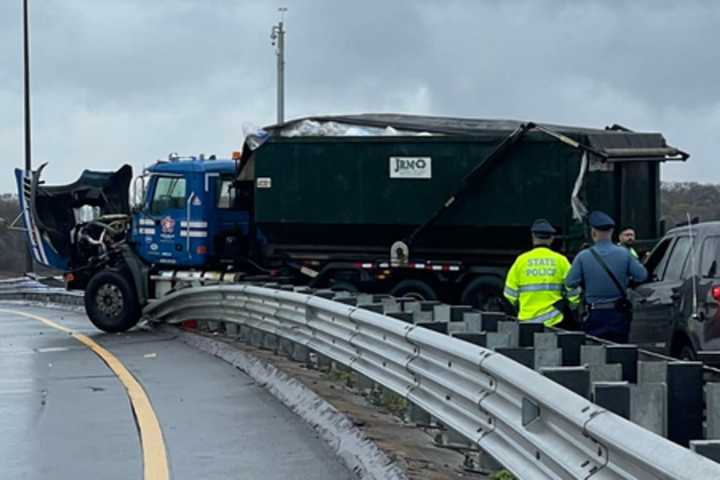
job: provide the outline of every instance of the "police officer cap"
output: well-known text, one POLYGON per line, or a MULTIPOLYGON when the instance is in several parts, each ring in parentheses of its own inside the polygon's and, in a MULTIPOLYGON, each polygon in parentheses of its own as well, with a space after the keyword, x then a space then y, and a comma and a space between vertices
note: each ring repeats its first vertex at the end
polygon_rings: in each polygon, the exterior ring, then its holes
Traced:
POLYGON ((534 221, 531 227, 531 232, 539 238, 548 238, 555 234, 556 230, 552 226, 548 220, 540 218, 534 221))
POLYGON ((610 216, 603 212, 599 211, 594 211, 589 214, 588 220, 591 227, 597 230, 606 231, 611 229, 615 227, 615 222, 610 216))

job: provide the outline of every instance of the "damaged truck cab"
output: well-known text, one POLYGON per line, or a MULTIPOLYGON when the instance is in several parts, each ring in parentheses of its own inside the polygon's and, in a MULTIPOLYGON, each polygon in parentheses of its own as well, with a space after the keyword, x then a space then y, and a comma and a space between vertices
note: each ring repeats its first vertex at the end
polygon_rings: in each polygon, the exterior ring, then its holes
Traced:
POLYGON ((84 290, 86 310, 91 321, 100 329, 110 332, 124 331, 135 325, 140 317, 141 307, 158 294, 158 280, 165 278, 163 268, 173 275, 178 271, 224 269, 241 257, 247 241, 249 212, 243 206, 234 184, 235 161, 171 156, 169 160, 156 163, 135 180, 136 193, 140 200, 134 207, 130 206, 129 197, 132 169, 127 164, 115 172, 84 171, 76 182, 62 186, 46 186, 39 180, 44 166, 33 172, 16 171, 22 212, 31 251, 36 262, 64 273, 68 289, 84 290))

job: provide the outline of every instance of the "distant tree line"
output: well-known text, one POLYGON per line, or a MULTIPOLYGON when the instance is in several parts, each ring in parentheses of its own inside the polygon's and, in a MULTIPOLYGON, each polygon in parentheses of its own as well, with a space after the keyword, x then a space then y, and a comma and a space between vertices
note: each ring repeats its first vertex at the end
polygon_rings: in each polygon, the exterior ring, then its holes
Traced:
MULTIPOLYGON (((0 275, 7 275, 14 274, 24 271, 26 246, 25 248, 25 238, 23 233, 9 230, 4 225, 0 230, 0 275)), ((19 212, 18 200, 16 196, 8 194, 0 195, 0 218, 4 219, 9 223, 13 221, 17 216, 19 212)))
POLYGON ((661 199, 662 211, 668 228, 686 221, 688 212, 691 218, 698 217, 700 221, 720 220, 720 185, 714 184, 702 184, 691 182, 663 182, 662 187, 661 199))

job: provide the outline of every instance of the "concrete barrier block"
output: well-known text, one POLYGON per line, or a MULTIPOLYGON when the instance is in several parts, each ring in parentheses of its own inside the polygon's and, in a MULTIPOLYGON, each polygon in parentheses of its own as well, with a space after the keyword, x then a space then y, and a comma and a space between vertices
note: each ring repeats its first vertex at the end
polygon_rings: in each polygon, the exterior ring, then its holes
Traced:
POLYGON ((463 333, 467 332, 467 326, 464 322, 460 321, 461 322, 448 322, 448 334, 459 333, 463 333))
POLYGON ((433 311, 433 321, 438 321, 449 322, 451 317, 451 306, 446 304, 440 304, 434 306, 433 311))
POLYGON ((428 323, 433 321, 433 316, 431 311, 418 310, 413 312, 413 322, 416 324, 424 323, 428 323))
POLYGON ((590 372, 590 376, 591 382, 618 382, 622 380, 622 366, 619 364, 592 365, 587 365, 590 372))
POLYGON ((549 332, 547 333, 538 332, 534 333, 534 337, 533 344, 535 348, 546 349, 553 349, 558 348, 558 337, 556 333, 549 332))
POLYGON ((606 364, 606 360, 605 345, 582 345, 580 351, 580 360, 581 364, 588 365, 602 365, 606 364))
POLYGON ((644 383, 630 386, 630 420, 635 423, 663 437, 667 436, 667 389, 665 383, 644 383))
POLYGON ((558 367, 562 366, 562 351, 558 348, 534 348, 534 368, 537 370, 548 367, 558 367))
POLYGON ((706 421, 706 432, 704 438, 710 440, 720 440, 720 383, 707 383, 705 386, 706 421))
POLYGON ((474 333, 483 331, 482 324, 482 317, 480 312, 471 311, 469 312, 463 312, 463 321, 466 327, 466 332, 474 333))
POLYGON ((638 384, 649 383, 666 383, 667 379, 667 368, 668 362, 664 361, 638 361, 638 384))
POLYGON ((497 329, 498 333, 505 333, 510 335, 511 347, 519 347, 519 323, 512 321, 503 321, 497 323, 497 329))
POLYGON ((511 347, 512 341, 510 334, 507 333, 489 332, 487 334, 486 347, 492 349, 507 347, 511 347))

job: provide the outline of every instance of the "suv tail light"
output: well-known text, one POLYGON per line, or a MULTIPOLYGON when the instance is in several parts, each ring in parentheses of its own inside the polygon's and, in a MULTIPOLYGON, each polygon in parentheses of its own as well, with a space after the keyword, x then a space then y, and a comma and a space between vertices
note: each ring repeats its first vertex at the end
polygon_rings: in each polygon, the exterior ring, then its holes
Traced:
POLYGON ((712 293, 712 297, 717 301, 720 302, 720 285, 713 285, 711 293, 712 293))

